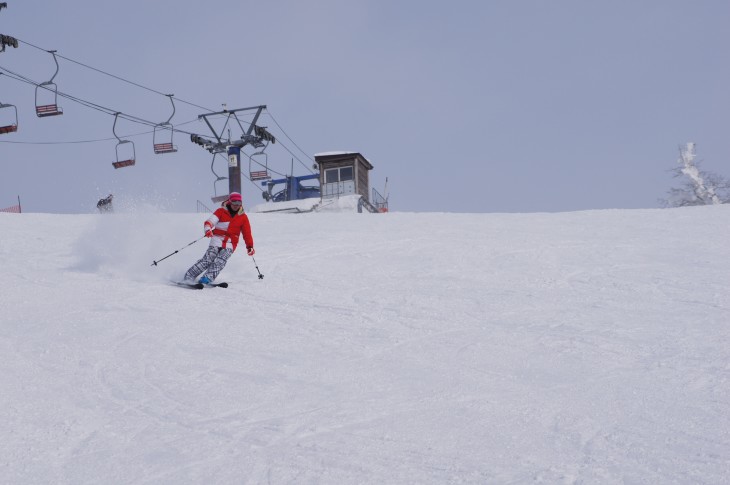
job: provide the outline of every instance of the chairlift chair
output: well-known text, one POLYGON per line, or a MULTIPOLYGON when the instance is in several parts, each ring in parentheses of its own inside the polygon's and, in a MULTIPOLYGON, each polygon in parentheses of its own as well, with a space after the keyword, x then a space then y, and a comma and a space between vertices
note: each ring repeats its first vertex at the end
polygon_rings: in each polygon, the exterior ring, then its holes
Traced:
POLYGON ((228 193, 222 196, 217 195, 217 182, 228 179, 228 177, 221 176, 216 173, 214 169, 215 158, 220 154, 214 153, 211 164, 211 170, 215 177, 213 184, 214 188, 214 194, 211 198, 212 202, 216 203, 220 203, 228 197, 228 193))
POLYGON ((153 148, 155 154, 161 154, 177 152, 177 148, 173 143, 173 125, 171 124, 171 120, 175 113, 175 106, 172 97, 174 95, 167 95, 172 103, 173 111, 171 115, 167 121, 155 125, 153 133, 153 148), (163 139, 162 132, 169 129, 171 137, 163 139))
POLYGON ((58 95, 57 85, 53 81, 59 70, 59 65, 56 56, 55 51, 47 51, 52 54, 56 65, 56 71, 49 81, 39 84, 36 88, 35 97, 36 113, 38 117, 43 117, 54 116, 63 114, 63 112, 57 103, 58 95), (49 98, 44 95, 39 96, 41 90, 49 91, 53 93, 53 98, 49 98), (47 102, 40 98, 45 98, 53 103, 47 102))
POLYGON ((136 159, 136 155, 133 141, 128 140, 124 140, 120 139, 115 130, 116 125, 118 117, 121 113, 117 112, 115 115, 115 119, 113 129, 114 136, 117 138, 118 142, 116 146, 116 162, 111 163, 115 169, 131 166, 135 165, 136 159), (127 157, 120 157, 120 146, 125 144, 131 144, 132 151, 131 152, 131 158, 127 157))
POLYGON ((268 169, 268 155, 263 151, 256 152, 249 156, 249 173, 251 181, 264 180, 271 179, 268 169), (256 161, 253 157, 257 157, 256 161))
POLYGON ((0 134, 4 134, 16 132, 18 128, 18 120, 17 107, 11 104, 0 103, 0 134), (6 121, 9 117, 11 122, 6 121), (9 111, 11 107, 13 111, 9 111), (13 113, 9 115, 6 113, 13 113))

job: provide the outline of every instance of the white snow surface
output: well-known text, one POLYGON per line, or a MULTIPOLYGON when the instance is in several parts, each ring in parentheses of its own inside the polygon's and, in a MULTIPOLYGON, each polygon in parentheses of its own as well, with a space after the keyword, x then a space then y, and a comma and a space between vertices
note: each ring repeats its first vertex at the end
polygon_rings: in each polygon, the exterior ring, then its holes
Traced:
POLYGON ((338 197, 321 199, 320 197, 288 201, 262 203, 253 207, 247 212, 260 213, 279 212, 283 213, 322 212, 358 212, 358 207, 361 197, 360 195, 345 195, 338 197))
POLYGON ((218 279, 231 283, 228 289, 189 290, 169 285, 205 252, 204 239, 154 266, 150 264, 201 236, 204 214, 141 213, 100 215, 0 214, 0 253, 5 275, 0 298, 0 482, 14 484, 193 484, 212 483, 319 484, 568 483, 725 484, 730 478, 730 205, 658 210, 612 210, 551 214, 346 213, 250 214, 262 281, 251 259, 239 249, 218 279))
POLYGON ((329 151, 316 153, 314 156, 323 156, 338 155, 342 155, 358 153, 360 152, 358 152, 347 150, 344 151, 340 150, 337 150, 333 151, 329 151))

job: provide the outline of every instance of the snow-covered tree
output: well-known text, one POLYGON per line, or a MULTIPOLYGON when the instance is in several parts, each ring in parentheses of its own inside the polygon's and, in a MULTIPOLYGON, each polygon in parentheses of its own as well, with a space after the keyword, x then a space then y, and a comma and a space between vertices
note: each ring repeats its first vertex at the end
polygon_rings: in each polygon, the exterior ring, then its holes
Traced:
POLYGON ((679 166, 671 170, 678 177, 687 177, 682 187, 669 189, 669 198, 661 201, 665 207, 673 207, 720 204, 730 202, 730 181, 724 177, 716 174, 704 171, 699 168, 699 162, 696 162, 695 143, 690 142, 679 147, 680 155, 678 162, 679 166))

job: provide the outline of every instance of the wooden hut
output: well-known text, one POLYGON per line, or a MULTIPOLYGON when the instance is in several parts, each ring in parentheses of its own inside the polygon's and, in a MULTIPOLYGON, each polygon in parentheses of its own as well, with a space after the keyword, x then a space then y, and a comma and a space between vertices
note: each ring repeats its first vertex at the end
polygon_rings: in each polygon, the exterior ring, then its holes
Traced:
POLYGON ((319 165, 321 194, 323 199, 345 195, 359 194, 366 202, 370 203, 370 194, 369 171, 373 169, 373 165, 361 154, 356 152, 327 152, 315 155, 315 162, 319 165))

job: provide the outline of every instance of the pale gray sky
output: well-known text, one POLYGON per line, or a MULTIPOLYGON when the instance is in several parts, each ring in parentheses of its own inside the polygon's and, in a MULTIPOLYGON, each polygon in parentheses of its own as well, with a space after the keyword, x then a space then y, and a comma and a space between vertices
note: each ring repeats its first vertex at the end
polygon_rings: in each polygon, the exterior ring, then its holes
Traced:
MULTIPOLYGON (((360 151, 374 164, 371 182, 381 193, 387 176, 392 211, 520 212, 653 207, 677 181, 671 178, 679 144, 693 140, 706 169, 729 176, 730 65, 726 54, 730 41, 730 2, 723 0, 572 1, 502 0, 440 2, 422 1, 127 1, 123 2, 6 0, 9 6, 0 13, 0 33, 21 39, 21 47, 0 53, 0 66, 38 82, 47 81, 56 69, 51 55, 27 44, 56 51, 62 56, 212 110, 265 104, 291 140, 286 137, 267 114, 261 121, 282 142, 267 149, 272 169, 289 173, 293 151, 295 175, 304 175, 314 153, 338 150, 360 151)), ((21 127, 17 133, 0 135, 0 208, 14 204, 18 193, 27 212, 93 212, 98 198, 112 192, 120 199, 149 202, 173 211, 194 211, 197 198, 207 203, 214 190, 210 155, 181 132, 175 135, 177 154, 154 155, 151 133, 129 137, 135 144, 137 166, 114 171, 115 140, 81 143, 47 144, 111 138, 114 117, 62 98, 63 116, 38 119, 34 112, 34 87, 0 74, 0 101, 18 106, 21 127)), ((146 120, 165 121, 171 113, 167 98, 61 59, 56 82, 61 92, 146 120)), ((195 119, 206 111, 178 102, 173 124, 186 131, 207 134, 207 127, 195 119)), ((146 126, 120 121, 117 132, 126 136, 150 131, 146 126)), ((245 205, 262 202, 258 188, 243 180, 245 205)), ((219 160, 215 170, 225 174, 225 162, 219 160)))

